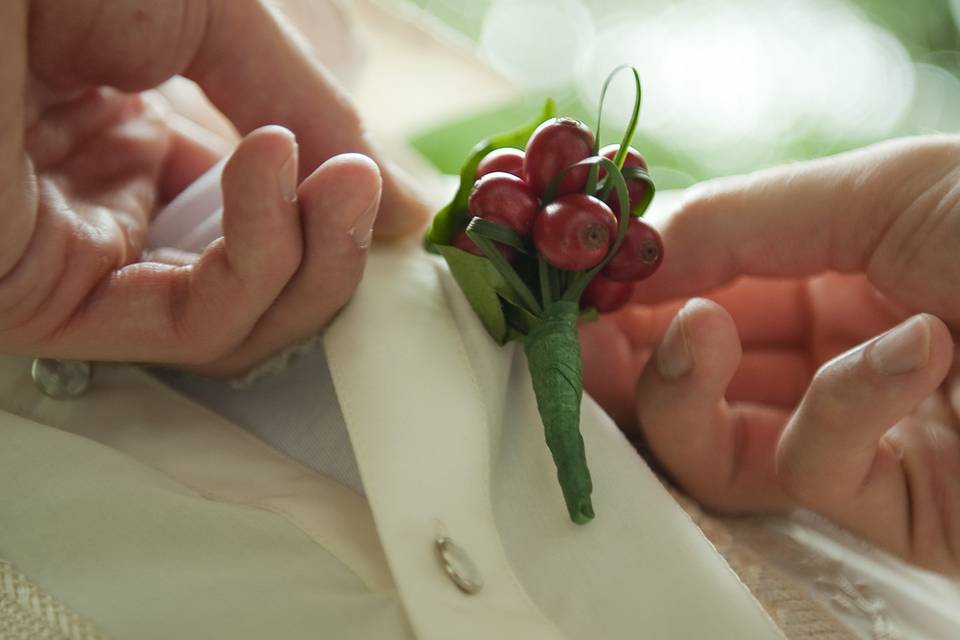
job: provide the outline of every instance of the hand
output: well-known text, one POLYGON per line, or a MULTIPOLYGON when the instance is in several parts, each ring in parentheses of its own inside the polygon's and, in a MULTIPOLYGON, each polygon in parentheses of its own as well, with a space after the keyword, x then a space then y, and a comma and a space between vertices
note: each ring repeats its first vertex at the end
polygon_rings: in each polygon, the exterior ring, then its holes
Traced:
POLYGON ((97 1, 11 0, 0 5, 0 206, 0 351, 36 356, 173 363, 216 374, 238 374, 281 347, 321 328, 349 298, 360 278, 375 216, 379 235, 397 236, 420 226, 427 212, 392 172, 349 150, 375 157, 352 106, 329 77, 263 3, 252 0, 97 1), (169 199, 218 160, 218 151, 181 120, 153 107, 158 97, 142 93, 179 73, 194 80, 245 137, 224 169, 224 236, 198 256, 177 255, 172 264, 140 261, 146 229, 157 204, 169 199))
POLYGON ((927 137, 892 142, 836 157, 708 183, 697 189, 661 226, 668 255, 660 272, 641 287, 639 304, 582 330, 587 386, 629 432, 638 429, 667 474, 704 505, 726 513, 774 512, 804 506, 819 512, 878 545, 924 567, 951 575, 960 575, 960 376, 955 365, 952 332, 960 328, 960 263, 955 259, 960 231, 960 139, 927 137), (691 300, 677 313, 685 297, 710 292, 712 300, 691 300))

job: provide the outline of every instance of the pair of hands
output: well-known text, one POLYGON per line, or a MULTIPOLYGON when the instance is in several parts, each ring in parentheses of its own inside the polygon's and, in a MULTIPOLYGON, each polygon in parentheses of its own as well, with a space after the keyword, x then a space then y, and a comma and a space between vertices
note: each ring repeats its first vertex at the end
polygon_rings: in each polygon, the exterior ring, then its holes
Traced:
POLYGON ((960 576, 960 367, 951 333, 960 327, 960 138, 943 136, 899 140, 830 158, 707 183, 688 192, 682 205, 659 224, 668 254, 660 271, 639 287, 637 304, 581 329, 587 388, 629 434, 642 438, 673 480, 705 506, 726 513, 778 512, 806 506, 878 545, 925 568, 960 576))
POLYGON ((239 374, 282 347, 322 328, 351 296, 360 277, 375 218, 379 236, 397 236, 422 226, 428 211, 392 171, 377 165, 355 110, 326 71, 266 4, 253 0, 172 0, 167 2, 78 0, 11 0, 0 4, 0 207, 4 217, 0 245, 0 351, 35 356, 170 363, 217 375, 239 374), (178 74, 193 79, 244 137, 224 170, 224 238, 197 255, 161 250, 145 262, 142 246, 152 214, 215 163, 229 146, 173 112, 152 89, 178 74))

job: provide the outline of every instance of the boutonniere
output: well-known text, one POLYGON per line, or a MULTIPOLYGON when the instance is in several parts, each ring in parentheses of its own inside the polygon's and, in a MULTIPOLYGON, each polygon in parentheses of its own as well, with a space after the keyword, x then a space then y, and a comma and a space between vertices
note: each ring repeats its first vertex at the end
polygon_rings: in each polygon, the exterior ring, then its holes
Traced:
POLYGON ((524 348, 547 443, 556 466, 559 483, 572 522, 583 524, 595 517, 591 500, 592 484, 579 424, 582 389, 582 367, 577 328, 578 321, 615 310, 630 300, 635 282, 651 275, 661 263, 664 251, 658 232, 641 219, 655 193, 644 159, 630 145, 637 126, 641 100, 640 76, 634 67, 617 67, 605 81, 600 99, 596 130, 599 135, 604 100, 612 77, 621 70, 630 70, 636 86, 632 117, 619 143, 601 147, 599 138, 583 122, 555 115, 554 103, 548 100, 542 113, 530 124, 478 143, 462 167, 459 188, 452 201, 437 214, 427 235, 427 247, 441 255, 491 337, 500 345, 516 339, 524 348))

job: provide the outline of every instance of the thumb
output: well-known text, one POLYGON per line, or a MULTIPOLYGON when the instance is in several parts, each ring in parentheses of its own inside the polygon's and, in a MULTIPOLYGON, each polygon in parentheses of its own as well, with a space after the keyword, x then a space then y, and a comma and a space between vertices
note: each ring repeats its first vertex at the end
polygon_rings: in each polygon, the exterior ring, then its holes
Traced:
POLYGON ((875 249, 898 216, 919 198, 943 173, 938 167, 956 167, 956 140, 943 135, 892 141, 827 158, 776 167, 745 176, 716 179, 696 186, 688 190, 679 206, 659 224, 668 256, 659 271, 636 290, 639 301, 652 302, 705 293, 744 275, 775 277, 798 277, 833 270, 841 272, 865 272, 875 249))

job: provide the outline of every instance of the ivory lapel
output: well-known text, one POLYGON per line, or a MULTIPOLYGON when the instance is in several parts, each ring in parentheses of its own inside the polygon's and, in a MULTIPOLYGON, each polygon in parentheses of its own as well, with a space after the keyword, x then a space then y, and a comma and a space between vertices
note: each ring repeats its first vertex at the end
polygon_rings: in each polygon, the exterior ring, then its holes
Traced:
POLYGON ((499 348, 488 338, 444 266, 416 250, 396 248, 372 253, 359 292, 325 336, 331 371, 383 548, 415 633, 421 638, 637 638, 783 638, 779 630, 599 408, 589 399, 584 402, 582 426, 594 477, 597 520, 581 528, 568 522, 520 350, 499 348), (472 557, 486 583, 477 595, 464 595, 448 580, 437 561, 433 544, 437 535, 449 535, 472 557))
POLYGON ((488 414, 457 327, 444 298, 436 265, 412 250, 394 249, 371 255, 361 289, 327 333, 325 341, 331 372, 357 458, 364 486, 397 587, 417 637, 426 640, 512 638, 531 640, 557 640, 563 635, 533 604, 509 566, 493 520, 490 487, 488 414), (479 568, 486 584, 478 594, 467 597, 447 578, 436 557, 435 539, 439 536, 449 536, 470 555, 479 568))

